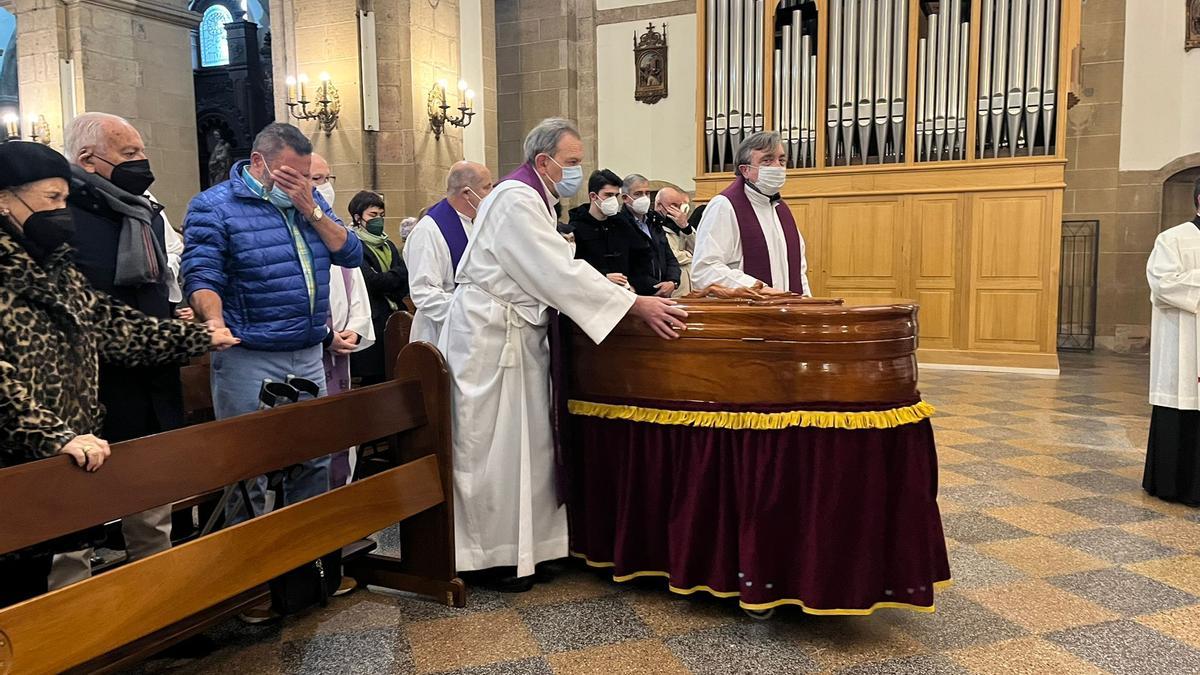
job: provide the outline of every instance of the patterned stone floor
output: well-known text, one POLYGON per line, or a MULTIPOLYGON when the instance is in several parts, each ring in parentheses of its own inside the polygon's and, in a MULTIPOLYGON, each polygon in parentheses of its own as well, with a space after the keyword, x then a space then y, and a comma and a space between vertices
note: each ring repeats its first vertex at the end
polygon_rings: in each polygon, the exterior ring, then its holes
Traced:
POLYGON ((149 673, 453 673, 464 675, 623 673, 739 673, 1040 674, 1113 673, 1137 675, 1200 673, 1200 511, 1159 502, 1139 490, 1149 409, 1145 401, 1147 361, 1143 358, 1067 355, 1059 378, 928 370, 921 375, 924 397, 940 409, 935 421, 941 468, 941 499, 956 586, 940 595, 936 614, 884 610, 870 617, 811 617, 785 607, 768 623, 748 619, 729 601, 671 595, 657 583, 619 585, 578 567, 528 594, 512 596, 475 592, 466 610, 454 610, 416 599, 362 592, 334 601, 329 608, 270 627, 251 628, 232 621, 210 634, 222 648, 195 662, 151 661, 140 670, 149 673))

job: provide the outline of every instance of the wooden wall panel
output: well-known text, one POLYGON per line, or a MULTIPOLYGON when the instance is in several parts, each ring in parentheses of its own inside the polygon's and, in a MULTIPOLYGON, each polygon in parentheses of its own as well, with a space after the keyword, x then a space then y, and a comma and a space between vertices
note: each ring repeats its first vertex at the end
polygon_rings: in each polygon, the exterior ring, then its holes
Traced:
POLYGON ((893 199, 869 199, 865 200, 830 200, 825 210, 823 239, 828 250, 824 265, 826 288, 828 294, 855 300, 875 300, 900 297, 904 294, 908 246, 902 201, 893 199))
POLYGON ((910 209, 910 229, 912 241, 912 256, 910 261, 913 277, 911 296, 917 299, 921 306, 919 318, 922 345, 926 347, 950 348, 961 342, 958 326, 962 318, 961 299, 964 291, 960 278, 963 239, 962 234, 962 200, 959 196, 913 197, 910 209))
POLYGON ((979 194, 973 196, 970 221, 971 255, 970 291, 972 295, 968 348, 1008 351, 1053 351, 1054 347, 1046 342, 1043 326, 1055 300, 1049 292, 1057 288, 1057 280, 1049 277, 1055 267, 1050 258, 1056 247, 1050 237, 1058 236, 1059 228, 1051 221, 1056 211, 1049 190, 1001 194, 979 194))

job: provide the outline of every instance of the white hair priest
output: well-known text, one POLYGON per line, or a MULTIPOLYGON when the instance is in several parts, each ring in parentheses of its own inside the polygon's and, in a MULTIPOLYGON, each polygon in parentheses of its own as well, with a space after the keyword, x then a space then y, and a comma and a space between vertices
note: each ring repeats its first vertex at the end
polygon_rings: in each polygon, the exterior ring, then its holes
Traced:
POLYGON ((785 182, 786 153, 778 132, 754 133, 742 142, 736 153, 737 176, 731 185, 709 203, 699 224, 692 262, 692 285, 696 288, 717 285, 733 288, 762 286, 764 290, 812 295, 808 282, 804 243, 790 210, 779 194, 785 182))
POLYGON ((531 131, 524 142, 525 164, 500 182, 481 203, 472 234, 457 271, 457 285, 440 342, 452 376, 455 536, 458 571, 479 573, 477 582, 504 591, 529 590, 536 564, 568 555, 567 519, 557 495, 551 422, 550 357, 547 334, 555 308, 572 318, 593 341, 601 342, 626 314, 636 316, 663 338, 675 338, 687 315, 669 299, 637 295, 609 281, 586 262, 574 259, 570 246, 558 232, 554 208, 559 199, 574 196, 582 181, 583 144, 579 132, 565 119, 546 119, 531 131))

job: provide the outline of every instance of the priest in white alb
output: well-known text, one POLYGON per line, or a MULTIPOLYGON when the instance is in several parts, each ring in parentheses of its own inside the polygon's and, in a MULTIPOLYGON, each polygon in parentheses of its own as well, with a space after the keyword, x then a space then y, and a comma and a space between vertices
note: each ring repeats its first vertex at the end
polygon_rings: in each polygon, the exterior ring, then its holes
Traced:
POLYGON ((459 572, 483 571, 477 581, 505 591, 529 590, 537 563, 568 555, 568 536, 565 509, 558 501, 551 423, 550 357, 547 334, 554 309, 568 315, 593 341, 601 342, 626 314, 636 316, 662 337, 671 340, 684 325, 686 314, 669 299, 639 296, 612 283, 583 260, 574 260, 569 244, 557 232, 554 208, 559 199, 574 196, 582 181, 583 144, 579 132, 565 119, 545 119, 524 139, 524 165, 499 183, 481 205, 456 277, 458 283, 439 343, 452 375, 455 541, 459 572))
POLYGON ((448 312, 455 287, 455 274, 470 237, 474 219, 483 200, 492 190, 493 180, 487 166, 469 161, 460 161, 453 165, 447 176, 446 197, 430 208, 412 230, 405 241, 403 256, 408 273, 409 294, 416 309, 409 339, 437 344, 448 312))
POLYGON ((736 153, 737 176, 731 185, 708 203, 698 228, 692 260, 692 286, 698 290, 714 284, 730 288, 762 287, 764 291, 791 292, 808 296, 812 294, 808 283, 804 241, 788 207, 779 194, 785 182, 787 156, 778 132, 754 133, 743 141, 736 153))
POLYGON ((1143 486, 1148 493, 1166 501, 1179 502, 1192 506, 1200 506, 1200 363, 1197 337, 1200 309, 1200 181, 1196 182, 1193 195, 1197 216, 1158 235, 1147 265, 1147 275, 1152 306, 1150 388, 1149 402, 1153 406, 1143 486))

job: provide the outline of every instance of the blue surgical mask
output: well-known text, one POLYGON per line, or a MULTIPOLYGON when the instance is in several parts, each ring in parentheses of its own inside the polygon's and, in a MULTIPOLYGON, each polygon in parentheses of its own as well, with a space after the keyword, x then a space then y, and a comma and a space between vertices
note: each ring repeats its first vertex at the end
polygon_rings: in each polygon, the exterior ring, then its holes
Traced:
POLYGON ((282 210, 293 209, 294 205, 290 196, 277 185, 273 185, 271 191, 266 193, 266 197, 273 205, 282 210))
POLYGON ((581 187, 583 179, 583 171, 582 166, 578 166, 564 167, 551 157, 550 158, 553 162, 561 168, 563 172, 563 176, 561 180, 555 183, 555 191, 560 198, 566 198, 573 197, 581 187))

